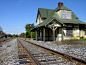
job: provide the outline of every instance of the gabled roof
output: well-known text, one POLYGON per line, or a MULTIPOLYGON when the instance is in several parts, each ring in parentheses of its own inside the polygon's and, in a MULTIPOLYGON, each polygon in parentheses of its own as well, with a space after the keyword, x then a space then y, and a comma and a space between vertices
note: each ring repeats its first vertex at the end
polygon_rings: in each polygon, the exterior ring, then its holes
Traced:
POLYGON ((60 9, 57 10, 64 10, 71 11, 71 10, 64 6, 60 6, 62 7, 56 7, 60 9))
POLYGON ((59 18, 58 13, 57 15, 56 11, 63 10, 67 10, 71 11, 71 10, 65 7, 66 6, 60 6, 62 7, 57 7, 55 10, 45 9, 45 12, 44 9, 41 8, 39 9, 41 17, 44 17, 48 19, 46 19, 41 23, 38 25, 36 26, 39 27, 44 26, 53 19, 55 19, 61 23, 66 23, 79 24, 85 24, 85 23, 77 19, 79 18, 72 12, 71 15, 72 13, 72 19, 63 19, 59 18), (47 16, 47 14, 46 11, 49 12, 47 16))
POLYGON ((48 9, 40 8, 37 10, 39 11, 42 18, 46 18, 51 14, 53 10, 52 9, 48 9))

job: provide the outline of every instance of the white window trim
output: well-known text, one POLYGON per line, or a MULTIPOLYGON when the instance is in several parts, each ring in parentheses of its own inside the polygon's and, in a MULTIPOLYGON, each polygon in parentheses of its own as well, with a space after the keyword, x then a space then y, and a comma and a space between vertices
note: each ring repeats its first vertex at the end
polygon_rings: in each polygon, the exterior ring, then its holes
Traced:
POLYGON ((61 18, 61 11, 66 12, 70 12, 71 14, 70 15, 70 20, 71 18, 72 20, 72 15, 71 11, 61 10, 60 11, 60 18, 63 19, 69 19, 69 18, 61 18))

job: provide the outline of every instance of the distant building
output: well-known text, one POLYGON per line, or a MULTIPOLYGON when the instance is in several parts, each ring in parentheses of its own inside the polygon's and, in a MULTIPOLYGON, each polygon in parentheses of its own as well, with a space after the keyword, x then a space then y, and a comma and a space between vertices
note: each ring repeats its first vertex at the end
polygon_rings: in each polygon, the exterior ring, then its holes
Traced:
POLYGON ((38 11, 36 20, 37 24, 37 26, 32 29, 32 31, 36 31, 36 40, 49 41, 59 41, 71 39, 74 39, 75 34, 79 40, 80 38, 80 31, 81 33, 80 29, 81 31, 80 26, 86 23, 83 23, 85 22, 80 21, 78 17, 72 12, 73 11, 64 6, 62 2, 60 2, 59 1, 58 6, 55 10, 49 9, 39 8, 38 11))

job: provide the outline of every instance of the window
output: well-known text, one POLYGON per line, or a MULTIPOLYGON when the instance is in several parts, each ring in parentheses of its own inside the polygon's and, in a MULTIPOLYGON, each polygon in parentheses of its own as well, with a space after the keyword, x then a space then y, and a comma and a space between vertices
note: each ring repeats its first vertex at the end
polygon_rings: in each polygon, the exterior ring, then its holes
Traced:
POLYGON ((71 12, 63 11, 61 11, 61 18, 64 19, 71 19, 71 12))
POLYGON ((39 25, 41 22, 41 18, 39 16, 39 25))
POLYGON ((85 30, 85 34, 86 36, 86 32, 85 30))
POLYGON ((73 37, 73 29, 71 28, 66 28, 66 36, 71 37, 73 37))

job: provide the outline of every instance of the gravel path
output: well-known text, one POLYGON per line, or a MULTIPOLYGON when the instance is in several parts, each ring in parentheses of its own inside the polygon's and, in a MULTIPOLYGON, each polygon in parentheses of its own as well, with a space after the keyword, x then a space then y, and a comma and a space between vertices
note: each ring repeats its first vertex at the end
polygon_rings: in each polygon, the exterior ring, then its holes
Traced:
POLYGON ((73 45, 72 43, 72 45, 64 44, 55 43, 57 44, 53 43, 47 42, 32 40, 25 40, 31 42, 35 44, 37 44, 41 46, 46 47, 53 50, 63 53, 76 57, 81 59, 86 60, 86 45, 78 44, 80 45, 76 44, 73 45))
POLYGON ((3 43, 2 47, 0 47, 0 65, 19 65, 18 51, 17 39, 14 39, 9 42, 3 43))

